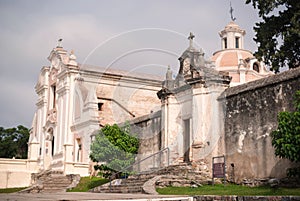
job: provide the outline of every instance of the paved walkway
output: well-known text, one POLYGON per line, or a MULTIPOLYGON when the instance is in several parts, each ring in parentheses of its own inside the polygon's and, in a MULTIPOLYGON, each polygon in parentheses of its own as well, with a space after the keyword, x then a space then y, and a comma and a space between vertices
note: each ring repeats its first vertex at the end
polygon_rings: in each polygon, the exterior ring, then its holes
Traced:
POLYGON ((119 200, 117 201, 126 200, 150 201, 167 200, 184 200, 189 201, 187 200, 193 200, 188 198, 190 197, 184 196, 176 196, 160 195, 138 194, 126 194, 104 193, 72 192, 63 192, 61 193, 16 193, 4 194, 0 194, 0 200, 11 201, 40 201, 65 200, 63 201, 86 200, 92 201, 101 200, 119 200))

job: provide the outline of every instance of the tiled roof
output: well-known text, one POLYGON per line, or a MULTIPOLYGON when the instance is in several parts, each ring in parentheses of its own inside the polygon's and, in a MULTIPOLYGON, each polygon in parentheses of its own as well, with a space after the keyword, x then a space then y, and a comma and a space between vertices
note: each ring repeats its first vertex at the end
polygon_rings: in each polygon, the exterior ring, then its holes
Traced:
POLYGON ((242 59, 244 60, 248 58, 252 58, 254 57, 252 53, 250 51, 239 49, 224 49, 226 50, 222 50, 215 53, 211 59, 213 61, 214 61, 217 68, 222 67, 229 67, 236 66, 236 68, 239 64, 241 58, 242 59))

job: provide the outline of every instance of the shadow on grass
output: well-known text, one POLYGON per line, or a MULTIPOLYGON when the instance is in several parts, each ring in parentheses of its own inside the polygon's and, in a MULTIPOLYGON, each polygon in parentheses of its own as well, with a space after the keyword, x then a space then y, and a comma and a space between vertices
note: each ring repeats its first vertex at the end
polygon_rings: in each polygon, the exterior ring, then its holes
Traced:
POLYGON ((107 179, 96 177, 91 177, 93 178, 87 177, 81 177, 80 181, 77 186, 72 189, 67 190, 67 192, 86 192, 91 189, 95 187, 99 186, 108 182, 110 181, 107 179))
POLYGON ((26 187, 23 187, 19 188, 12 188, 0 189, 0 193, 14 193, 22 190, 28 188, 26 187))

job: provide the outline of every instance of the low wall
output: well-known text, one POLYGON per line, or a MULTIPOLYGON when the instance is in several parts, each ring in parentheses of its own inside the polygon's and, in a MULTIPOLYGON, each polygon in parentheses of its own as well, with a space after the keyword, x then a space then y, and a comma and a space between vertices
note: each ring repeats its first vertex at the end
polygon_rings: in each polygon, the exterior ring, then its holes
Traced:
POLYGON ((0 171, 0 188, 8 188, 23 187, 27 187, 31 185, 31 174, 30 172, 26 172, 8 171, 0 171))
POLYGON ((69 162, 65 162, 65 166, 64 164, 65 169, 64 171, 66 175, 71 174, 79 174, 81 176, 88 176, 90 175, 89 170, 89 163, 79 163, 69 162))
POLYGON ((11 159, 1 158, 0 161, 0 171, 13 171, 11 170, 26 171, 27 169, 27 161, 29 160, 25 159, 11 159))
POLYGON ((225 118, 225 142, 228 176, 237 182, 241 182, 245 179, 252 179, 274 177, 281 178, 286 176, 286 169, 295 165, 285 159, 275 158, 274 149, 271 144, 271 132, 277 128, 277 114, 281 111, 294 111, 293 101, 295 92, 300 89, 300 68, 296 68, 276 75, 261 79, 238 86, 229 88, 222 94, 219 100, 222 101, 226 111, 225 118))
POLYGON ((25 187, 30 186, 31 182, 31 174, 37 172, 36 167, 37 169, 37 161, 32 161, 25 159, 9 159, 4 158, 0 159, 0 188, 8 188, 21 187, 25 187))

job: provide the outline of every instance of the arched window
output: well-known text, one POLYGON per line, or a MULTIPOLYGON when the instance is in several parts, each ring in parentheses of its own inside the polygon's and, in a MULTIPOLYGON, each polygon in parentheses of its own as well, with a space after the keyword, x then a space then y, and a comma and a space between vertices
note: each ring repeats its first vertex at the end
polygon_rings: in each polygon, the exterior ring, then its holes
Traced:
POLYGON ((259 73, 259 65, 256 63, 254 63, 253 66, 253 70, 259 73))
POLYGON ((76 139, 76 144, 77 146, 76 147, 77 151, 76 156, 76 160, 77 162, 81 162, 82 158, 82 146, 81 139, 79 138, 76 139))

